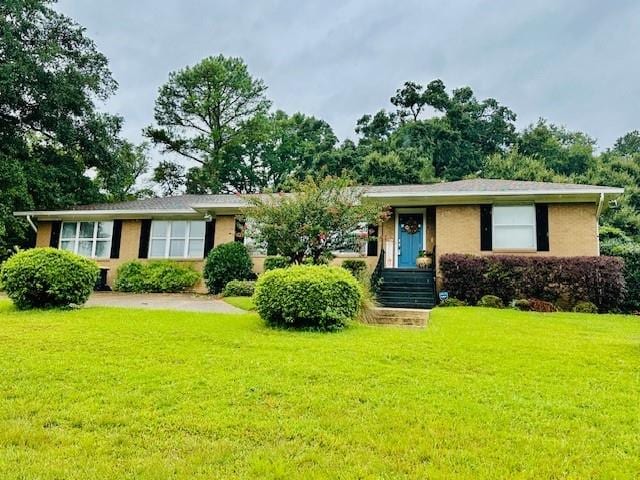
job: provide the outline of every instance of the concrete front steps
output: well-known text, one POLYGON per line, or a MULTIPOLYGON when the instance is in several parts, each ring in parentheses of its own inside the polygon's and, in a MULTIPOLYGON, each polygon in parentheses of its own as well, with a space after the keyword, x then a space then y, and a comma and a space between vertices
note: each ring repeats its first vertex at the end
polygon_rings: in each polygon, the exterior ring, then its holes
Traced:
POLYGON ((398 308, 379 307, 374 309, 368 323, 378 325, 404 326, 415 327, 425 327, 428 323, 430 310, 426 309, 398 308))

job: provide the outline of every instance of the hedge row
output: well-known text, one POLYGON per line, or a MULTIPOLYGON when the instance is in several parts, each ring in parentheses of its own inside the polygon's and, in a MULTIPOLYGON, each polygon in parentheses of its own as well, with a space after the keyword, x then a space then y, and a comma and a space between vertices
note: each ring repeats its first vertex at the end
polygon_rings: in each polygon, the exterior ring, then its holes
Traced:
POLYGON ((161 260, 144 263, 137 261, 131 261, 123 264, 118 268, 116 280, 114 286, 116 290, 124 292, 147 293, 174 293, 184 291, 193 288, 200 278, 200 274, 193 269, 191 265, 168 261, 161 260))
POLYGON ((613 257, 565 257, 501 256, 478 256, 455 254, 445 254, 440 259, 440 267, 443 278, 443 287, 452 296, 474 305, 483 295, 496 295, 506 303, 518 298, 536 298, 556 303, 564 310, 571 310, 579 300, 593 302, 602 311, 617 310, 623 306, 625 295, 625 282, 623 274, 623 260, 613 257))
POLYGON ((603 253, 620 257, 624 262, 624 269, 623 271, 625 279, 627 293, 624 303, 624 309, 628 311, 640 311, 640 245, 636 243, 624 243, 603 248, 603 253))

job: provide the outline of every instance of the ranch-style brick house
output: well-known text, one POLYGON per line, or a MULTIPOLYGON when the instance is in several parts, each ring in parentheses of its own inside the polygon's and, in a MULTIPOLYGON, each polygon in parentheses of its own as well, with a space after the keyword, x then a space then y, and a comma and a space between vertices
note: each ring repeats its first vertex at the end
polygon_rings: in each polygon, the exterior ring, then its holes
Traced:
MULTIPOLYGON (((392 306, 430 306, 435 302, 434 280, 438 278, 438 262, 442 254, 451 253, 483 255, 506 254, 564 256, 599 256, 598 217, 624 189, 614 187, 520 181, 473 179, 431 184, 364 187, 364 198, 392 208, 391 217, 383 224, 368 227, 375 239, 356 252, 336 252, 333 262, 339 264, 347 258, 360 258, 366 261, 370 271, 381 270, 388 285, 399 284, 399 292, 382 292, 381 304, 392 306), (420 270, 416 269, 416 256, 424 249, 435 261, 432 269, 420 270), (429 286, 407 305, 403 298, 410 296, 411 285, 429 286)), ((36 245, 66 249, 96 259, 103 270, 103 283, 112 286, 119 264, 136 259, 168 259, 190 263, 200 271, 208 251, 219 244, 235 241, 245 242, 252 254, 256 274, 261 272, 266 253, 245 236, 240 213, 247 205, 246 199, 237 195, 183 195, 171 197, 145 199, 119 203, 78 206, 67 210, 15 212, 18 216, 25 216, 37 232, 36 245)))

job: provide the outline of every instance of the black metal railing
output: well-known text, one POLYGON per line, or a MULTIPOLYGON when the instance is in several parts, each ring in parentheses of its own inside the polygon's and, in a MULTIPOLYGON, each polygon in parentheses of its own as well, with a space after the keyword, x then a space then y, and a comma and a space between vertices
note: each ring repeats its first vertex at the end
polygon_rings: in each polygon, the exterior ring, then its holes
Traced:
POLYGON ((379 257, 376 265, 371 275, 370 280, 370 288, 375 295, 379 290, 383 279, 383 271, 385 263, 385 250, 381 249, 379 257))

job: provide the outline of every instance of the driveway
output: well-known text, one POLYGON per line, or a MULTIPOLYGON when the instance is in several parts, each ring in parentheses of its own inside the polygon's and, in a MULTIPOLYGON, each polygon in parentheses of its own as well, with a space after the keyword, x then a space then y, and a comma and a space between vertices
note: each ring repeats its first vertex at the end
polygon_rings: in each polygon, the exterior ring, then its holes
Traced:
POLYGON ((94 292, 86 303, 86 306, 96 306, 151 309, 164 310, 191 311, 221 313, 246 313, 245 311, 228 304, 223 301, 210 296, 189 294, 136 294, 109 292, 94 292))

